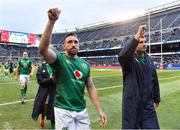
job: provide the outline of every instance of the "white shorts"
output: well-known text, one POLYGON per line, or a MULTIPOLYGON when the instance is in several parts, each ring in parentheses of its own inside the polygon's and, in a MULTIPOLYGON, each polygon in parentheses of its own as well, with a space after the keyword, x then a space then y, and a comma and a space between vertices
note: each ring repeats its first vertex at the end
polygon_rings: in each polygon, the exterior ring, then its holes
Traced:
POLYGON ((9 73, 9 69, 5 69, 4 71, 5 73, 9 73))
POLYGON ((56 130, 68 129, 69 130, 91 130, 90 126, 90 122, 87 109, 86 108, 83 110, 79 112, 73 111, 71 111, 55 107, 54 106, 55 118, 55 123, 56 121, 55 126, 56 130))
POLYGON ((29 79, 29 75, 20 75, 20 78, 19 79, 21 84, 26 84, 27 83, 29 79))

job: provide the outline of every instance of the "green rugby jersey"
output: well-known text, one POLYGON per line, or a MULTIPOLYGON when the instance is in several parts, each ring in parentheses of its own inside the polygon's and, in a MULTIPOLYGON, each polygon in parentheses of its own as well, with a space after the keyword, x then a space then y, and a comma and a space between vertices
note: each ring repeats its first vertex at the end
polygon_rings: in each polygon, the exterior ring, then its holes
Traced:
POLYGON ((31 71, 31 65, 33 64, 32 60, 28 58, 29 59, 23 59, 19 60, 19 64, 18 62, 20 70, 20 74, 29 75, 31 71))
POLYGON ((58 53, 57 56, 57 58, 53 64, 51 64, 51 67, 55 70, 56 74, 56 93, 54 103, 55 107, 56 107, 68 110, 77 111, 81 111, 86 107, 86 103, 84 99, 84 91, 87 81, 87 79, 90 75, 90 64, 84 60, 78 57, 77 58, 73 58, 69 57, 65 54, 62 54, 58 53))
POLYGON ((16 68, 17 66, 17 62, 14 62, 13 64, 13 68, 16 68))
POLYGON ((4 65, 4 69, 7 69, 5 70, 9 69, 10 65, 11 64, 5 63, 4 65))

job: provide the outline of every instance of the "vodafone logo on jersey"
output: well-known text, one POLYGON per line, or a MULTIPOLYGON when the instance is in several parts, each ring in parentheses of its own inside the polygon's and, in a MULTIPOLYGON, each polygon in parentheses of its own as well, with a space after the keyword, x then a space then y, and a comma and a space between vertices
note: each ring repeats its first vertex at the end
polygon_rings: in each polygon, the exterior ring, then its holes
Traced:
POLYGON ((74 73, 75 77, 78 79, 82 78, 83 75, 81 71, 77 70, 75 70, 74 73))

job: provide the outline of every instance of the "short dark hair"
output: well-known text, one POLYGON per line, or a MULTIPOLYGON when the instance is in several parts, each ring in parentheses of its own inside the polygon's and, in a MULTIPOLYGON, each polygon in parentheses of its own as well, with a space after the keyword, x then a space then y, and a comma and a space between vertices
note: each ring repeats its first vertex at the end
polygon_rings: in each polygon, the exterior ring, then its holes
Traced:
POLYGON ((72 32, 70 32, 66 34, 63 41, 65 42, 66 38, 70 36, 75 36, 79 41, 79 39, 76 33, 72 32))

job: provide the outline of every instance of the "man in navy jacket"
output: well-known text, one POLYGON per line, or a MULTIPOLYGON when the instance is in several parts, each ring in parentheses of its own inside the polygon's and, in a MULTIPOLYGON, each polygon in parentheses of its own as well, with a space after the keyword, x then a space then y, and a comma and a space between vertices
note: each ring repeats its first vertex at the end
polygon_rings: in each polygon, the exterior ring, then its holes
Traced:
POLYGON ((157 117, 155 108, 157 108, 159 104, 160 100, 160 95, 159 84, 157 74, 152 59, 147 55, 146 50, 147 48, 146 39, 144 35, 146 29, 146 25, 141 25, 143 26, 139 26, 139 28, 137 32, 134 37, 129 42, 125 44, 124 48, 120 51, 118 58, 119 61, 122 67, 123 77, 123 89, 122 110, 122 129, 159 129, 159 125, 157 117))
POLYGON ((35 100, 33 105, 32 118, 32 119, 37 120, 40 115, 42 115, 40 121, 41 128, 42 127, 44 127, 45 123, 45 117, 46 115, 46 119, 51 121, 51 129, 55 129, 55 123, 54 110, 53 101, 54 103, 55 87, 54 73, 50 66, 46 63, 42 63, 42 65, 38 68, 36 76, 38 84, 39 84, 38 92, 37 92, 35 100))

